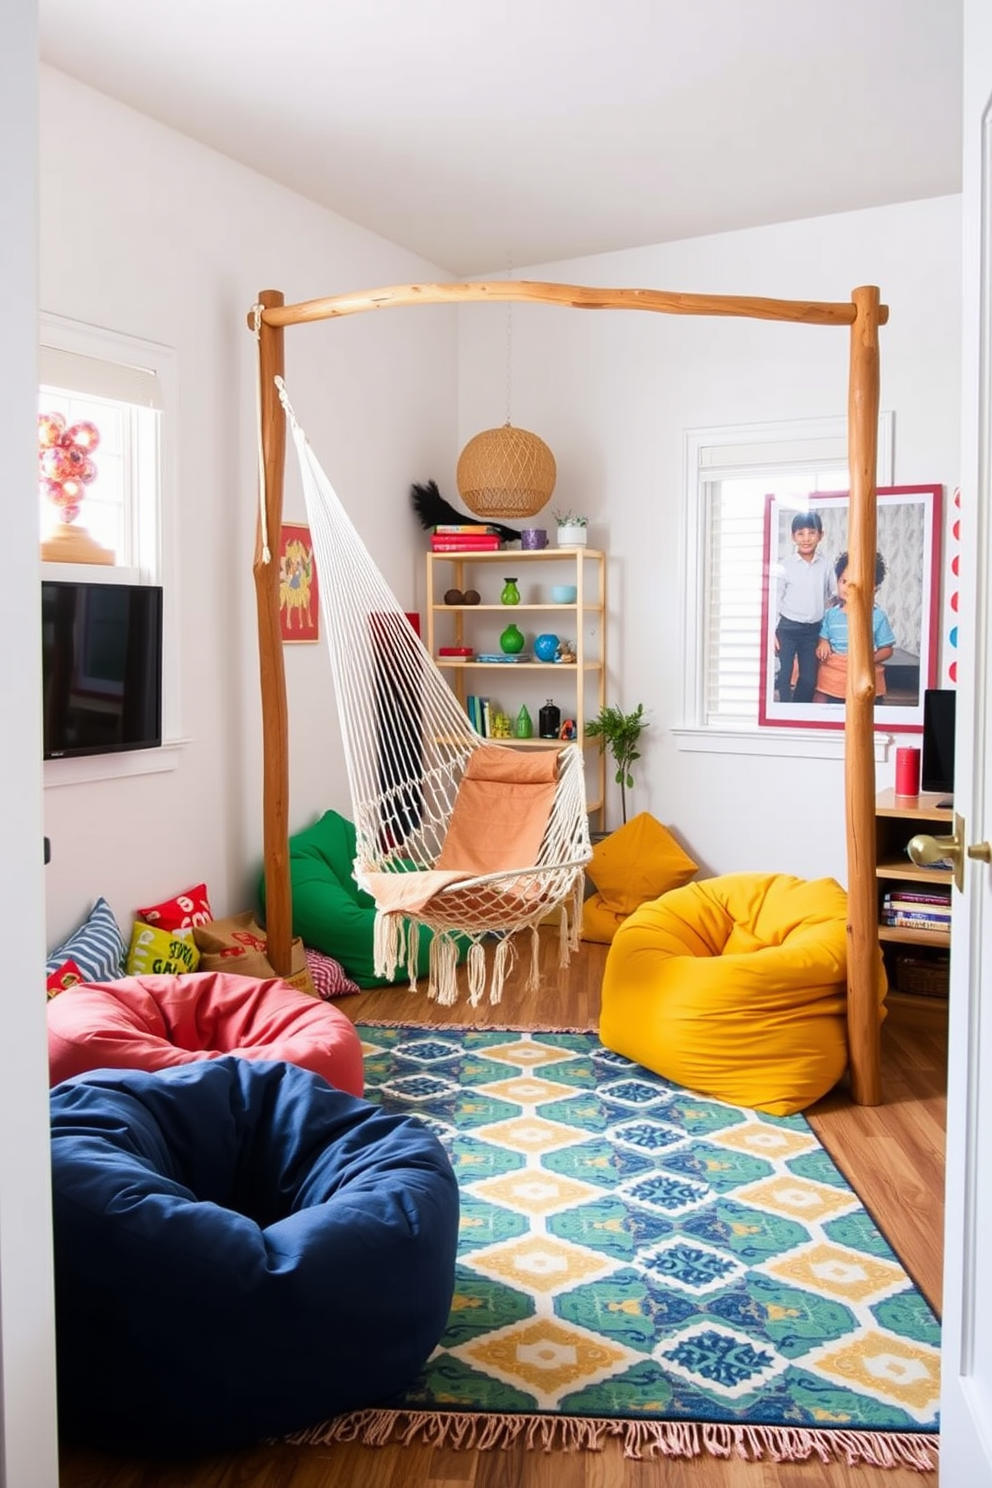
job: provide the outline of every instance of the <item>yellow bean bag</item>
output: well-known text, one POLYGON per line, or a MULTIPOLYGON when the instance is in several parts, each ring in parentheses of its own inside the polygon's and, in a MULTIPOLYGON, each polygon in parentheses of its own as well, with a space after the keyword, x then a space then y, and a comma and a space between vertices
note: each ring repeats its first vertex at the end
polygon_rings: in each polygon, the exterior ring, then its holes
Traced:
MULTIPOLYGON (((599 1037, 606 1046, 688 1089, 735 1104, 777 1115, 794 1114, 818 1100, 843 1076, 847 1063, 846 1000, 846 892, 832 879, 808 881, 786 875, 737 873, 686 885, 638 908, 618 929, 605 964, 599 1037)), ((879 1019, 884 1018, 885 975, 879 953, 879 1019)))
POLYGON ((688 882, 697 870, 697 865, 687 854, 669 830, 649 813, 643 811, 595 845, 586 872, 596 891, 583 904, 581 939, 601 943, 611 943, 620 924, 640 905, 688 882))

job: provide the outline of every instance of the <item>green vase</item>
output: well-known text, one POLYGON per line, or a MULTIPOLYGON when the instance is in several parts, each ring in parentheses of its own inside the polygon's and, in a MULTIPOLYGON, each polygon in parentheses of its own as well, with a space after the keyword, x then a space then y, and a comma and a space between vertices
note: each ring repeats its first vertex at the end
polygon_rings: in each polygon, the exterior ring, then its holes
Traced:
POLYGON ((517 654, 522 650, 525 642, 524 635, 515 624, 511 623, 502 633, 500 637, 500 646, 502 651, 507 654, 517 654))
POLYGON ((530 739, 533 735, 533 722, 526 705, 522 705, 516 718, 514 732, 517 739, 530 739))
POLYGON ((506 578, 504 584, 501 594, 501 603, 505 605, 515 605, 520 603, 520 593, 517 584, 516 578, 506 578))

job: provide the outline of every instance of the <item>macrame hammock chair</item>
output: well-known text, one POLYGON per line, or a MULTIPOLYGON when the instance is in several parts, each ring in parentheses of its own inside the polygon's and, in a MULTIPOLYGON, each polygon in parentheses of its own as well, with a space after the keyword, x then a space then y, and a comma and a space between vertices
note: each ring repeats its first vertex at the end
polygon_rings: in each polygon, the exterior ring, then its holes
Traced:
POLYGON ((477 1007, 489 985, 489 1001, 497 1003, 515 956, 514 935, 531 930, 528 990, 539 985, 539 923, 559 909, 559 964, 565 966, 578 944, 584 869, 591 856, 582 751, 575 743, 552 749, 513 749, 479 736, 374 563, 295 417, 281 377, 275 380, 297 452, 319 581, 320 607, 332 670, 357 838, 354 876, 376 902, 374 941, 375 973, 391 981, 404 966, 415 988, 421 926, 433 932, 429 951, 428 996, 447 1006, 457 1001, 459 956, 465 948, 469 1002, 477 1007))

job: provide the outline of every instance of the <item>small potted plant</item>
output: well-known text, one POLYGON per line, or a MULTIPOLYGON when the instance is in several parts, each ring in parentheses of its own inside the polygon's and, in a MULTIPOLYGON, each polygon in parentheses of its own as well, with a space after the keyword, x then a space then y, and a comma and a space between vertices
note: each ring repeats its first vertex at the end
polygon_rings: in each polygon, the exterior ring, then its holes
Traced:
POLYGON ((559 547, 583 547, 587 545, 587 532, 588 518, 568 511, 561 512, 554 509, 553 514, 557 524, 557 543, 559 547))
POLYGON ((615 782, 620 788, 623 825, 627 823, 626 790, 633 787, 632 764, 641 757, 637 746, 641 732, 648 726, 644 718, 644 705, 639 703, 634 711, 626 714, 617 706, 603 705, 598 715, 585 723, 585 737, 598 740, 601 752, 609 748, 616 766, 615 782))

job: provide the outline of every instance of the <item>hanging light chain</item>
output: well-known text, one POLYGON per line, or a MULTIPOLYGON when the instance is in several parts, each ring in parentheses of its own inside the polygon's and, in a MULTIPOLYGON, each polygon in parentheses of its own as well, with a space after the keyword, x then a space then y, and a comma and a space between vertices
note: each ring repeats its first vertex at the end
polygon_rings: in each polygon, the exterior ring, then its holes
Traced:
MULTIPOLYGON (((512 351, 513 303, 509 299, 506 303, 506 416, 505 421, 507 427, 511 425, 512 351)), ((507 279, 512 281, 512 261, 508 254, 507 267, 507 279)))

